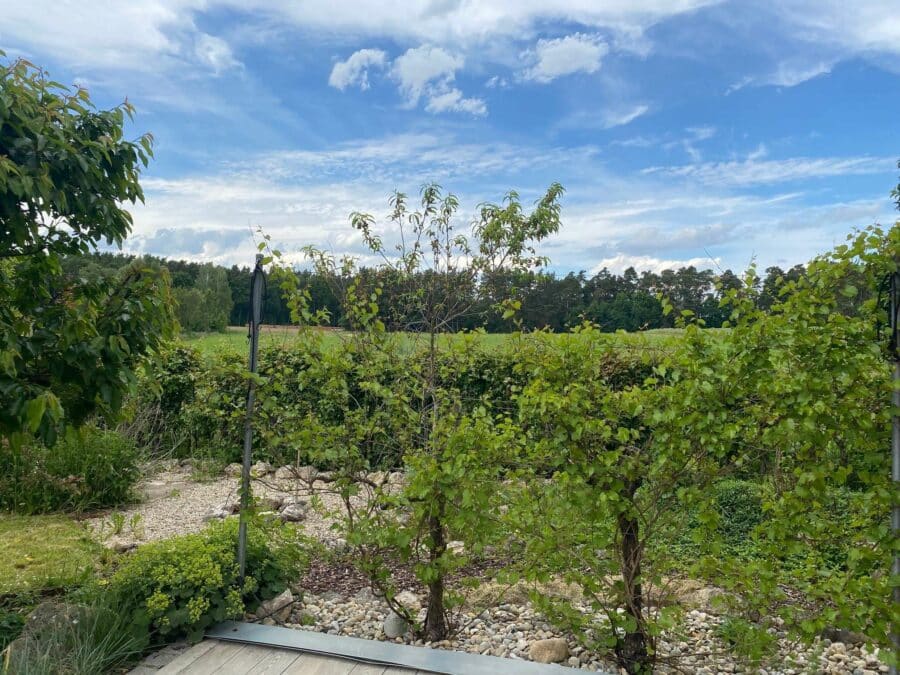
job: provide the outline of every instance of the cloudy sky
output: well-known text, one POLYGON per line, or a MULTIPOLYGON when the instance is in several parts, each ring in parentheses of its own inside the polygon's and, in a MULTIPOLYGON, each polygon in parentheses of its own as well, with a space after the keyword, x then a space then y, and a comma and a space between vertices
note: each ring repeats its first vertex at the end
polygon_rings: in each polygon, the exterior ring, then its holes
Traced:
POLYGON ((261 227, 288 252, 310 243, 339 252, 361 252, 347 217, 354 209, 384 216, 391 189, 415 193, 423 183, 435 180, 461 197, 461 219, 470 220, 477 202, 499 200, 512 188, 530 203, 554 180, 566 186, 563 230, 543 248, 557 271, 664 267, 691 263, 743 269, 754 257, 761 266, 794 264, 839 243, 852 228, 896 219, 888 192, 896 185, 900 152, 900 17, 895 0, 356 0, 131 0, 122 3, 93 0, 0 0, 0 49, 42 65, 58 80, 88 87, 98 104, 110 107, 127 96, 139 111, 129 133, 153 132, 157 157, 143 178, 148 203, 135 209, 136 224, 128 250, 233 264, 253 261, 252 229, 261 227))

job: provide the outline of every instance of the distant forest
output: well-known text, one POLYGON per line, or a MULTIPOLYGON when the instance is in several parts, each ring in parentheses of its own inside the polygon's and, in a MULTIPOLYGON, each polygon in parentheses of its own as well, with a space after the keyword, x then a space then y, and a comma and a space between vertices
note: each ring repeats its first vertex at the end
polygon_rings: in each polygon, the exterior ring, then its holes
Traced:
MULTIPOLYGON (((690 310, 709 327, 720 327, 729 314, 718 305, 725 291, 743 286, 740 278, 729 269, 716 273, 691 266, 657 273, 628 268, 620 275, 604 269, 593 275, 582 272, 559 276, 551 272, 500 276, 485 280, 479 288, 458 291, 476 294, 473 313, 448 330, 484 328, 489 332, 510 332, 516 326, 495 309, 496 300, 514 295, 522 304, 517 318, 525 330, 547 328, 560 333, 585 320, 599 324, 604 331, 637 330, 672 327, 680 310, 690 310), (668 299, 675 311, 665 316, 660 296, 668 299)), ((181 327, 188 331, 222 330, 228 325, 245 325, 248 320, 250 268, 142 256, 141 261, 169 269, 181 327)), ((332 327, 345 325, 339 300, 341 284, 347 280, 325 278, 307 271, 297 271, 301 284, 310 290, 313 309, 327 309, 332 327)), ((110 253, 66 257, 63 264, 67 274, 87 279, 111 275, 135 260, 135 256, 110 253)), ((384 291, 378 305, 388 327, 395 330, 406 328, 403 316, 403 297, 415 289, 415 282, 401 286, 382 275, 384 291)), ((760 307, 767 308, 776 301, 781 284, 804 274, 805 266, 797 265, 787 270, 776 267, 768 267, 753 292, 760 307)), ((268 324, 291 324, 290 313, 278 287, 272 283, 267 289, 262 320, 268 324)), ((373 284, 380 271, 365 268, 360 271, 365 283, 373 284)))

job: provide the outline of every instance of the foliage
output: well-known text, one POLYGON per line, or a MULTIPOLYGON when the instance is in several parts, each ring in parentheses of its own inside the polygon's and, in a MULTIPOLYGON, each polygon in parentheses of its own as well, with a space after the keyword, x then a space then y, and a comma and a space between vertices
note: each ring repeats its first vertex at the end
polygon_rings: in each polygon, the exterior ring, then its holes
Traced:
POLYGON ((738 592, 747 615, 780 620, 807 639, 831 626, 861 632, 880 645, 888 645, 889 626, 900 619, 890 597, 895 580, 887 573, 895 546, 889 527, 889 512, 895 496, 891 488, 889 458, 891 373, 878 340, 884 313, 871 289, 877 289, 886 275, 895 272, 900 258, 900 226, 883 231, 873 226, 809 264, 807 275, 789 284, 780 301, 766 315, 736 295, 732 298, 733 328, 715 350, 694 330, 681 359, 706 375, 683 391, 706 410, 716 409, 714 427, 698 417, 687 422, 679 433, 705 434, 715 455, 738 466, 764 466, 772 486, 763 502, 767 525, 758 531, 759 558, 741 562, 712 554, 698 568, 738 592), (850 316, 835 310, 848 298, 856 301, 857 311, 850 316), (804 604, 786 602, 785 587, 806 597, 804 604))
POLYGON ((110 671, 142 653, 147 646, 146 638, 135 634, 130 623, 130 619, 107 601, 98 599, 84 605, 62 605, 57 616, 34 627, 27 625, 21 637, 9 646, 6 665, 0 672, 34 675, 93 675, 110 671))
MULTIPOLYGON (((591 276, 583 272, 560 275, 544 269, 525 271, 498 270, 474 288, 462 286, 451 289, 457 298, 476 309, 470 315, 459 317, 447 331, 484 329, 490 333, 512 332, 517 325, 526 330, 545 329, 563 333, 585 319, 596 322, 604 332, 646 330, 675 326, 675 315, 665 313, 659 297, 666 297, 677 311, 690 310, 709 327, 719 327, 729 316, 720 304, 728 290, 741 287, 741 280, 730 269, 718 273, 689 266, 660 272, 627 270, 618 275, 604 268, 591 276), (514 322, 495 306, 495 299, 514 295, 522 302, 514 322)), ((231 308, 226 323, 233 326, 248 324, 250 267, 225 268, 205 263, 102 252, 84 256, 69 256, 62 261, 67 274, 93 278, 109 277, 133 260, 166 268, 171 274, 174 293, 180 304, 179 320, 185 330, 219 330, 209 316, 221 307, 231 308), (200 305, 205 294, 202 281, 207 269, 226 276, 229 295, 218 295, 214 305, 200 305)), ((404 281, 378 267, 362 267, 355 271, 364 287, 382 287, 378 312, 389 330, 403 330, 403 304, 410 289, 428 286, 427 273, 414 273, 404 281)), ((310 309, 327 311, 326 326, 348 327, 334 275, 313 270, 292 270, 299 286, 308 289, 310 309)), ((771 307, 784 283, 804 273, 802 264, 786 270, 773 265, 750 291, 762 308, 771 307)), ((263 318, 265 324, 291 325, 291 310, 276 284, 268 286, 264 297, 263 318)))
POLYGON ((127 103, 107 111, 96 111, 85 89, 72 91, 48 79, 45 72, 22 60, 0 67, 0 436, 17 444, 22 437, 35 434, 52 444, 61 426, 78 426, 94 414, 116 414, 146 355, 153 353, 174 326, 166 272, 136 263, 124 268, 113 282, 100 279, 66 280, 61 264, 62 255, 90 252, 101 241, 120 245, 131 228, 131 215, 120 205, 144 198, 138 181, 140 166, 148 164, 152 139, 146 135, 133 142, 123 139, 123 127, 133 108, 127 103))
POLYGON ((89 426, 78 430, 70 429, 64 438, 51 448, 36 440, 24 445, 0 445, 0 462, 5 468, 0 478, 0 508, 27 514, 66 510, 78 512, 114 506, 127 502, 131 498, 132 489, 139 477, 138 452, 133 442, 113 431, 107 431, 89 426))
POLYGON ((177 318, 182 328, 191 331, 222 331, 227 325, 233 302, 227 276, 225 270, 211 264, 201 265, 194 287, 174 287, 173 294, 177 307, 177 318))
POLYGON ((0 515, 0 596, 16 596, 63 590, 77 586, 89 579, 100 559, 101 548, 91 538, 85 528, 72 520, 61 516, 34 516, 0 515))
POLYGON ((199 639, 207 627, 228 618, 237 618, 249 607, 282 591, 300 572, 306 560, 296 531, 288 526, 277 526, 255 521, 248 529, 247 575, 243 582, 239 581, 236 557, 237 523, 233 520, 212 525, 201 534, 185 535, 145 545, 126 558, 108 581, 107 590, 135 628, 168 641, 184 636, 193 641, 199 639))

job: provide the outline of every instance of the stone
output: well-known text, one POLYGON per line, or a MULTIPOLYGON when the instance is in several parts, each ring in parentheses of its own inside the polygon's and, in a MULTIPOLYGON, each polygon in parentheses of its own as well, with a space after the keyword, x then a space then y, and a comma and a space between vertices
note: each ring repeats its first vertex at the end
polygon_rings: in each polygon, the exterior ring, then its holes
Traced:
POLYGON ((281 623, 285 622, 289 618, 294 600, 293 594, 290 589, 286 589, 284 592, 260 604, 255 613, 257 617, 264 620, 268 618, 281 623))
POLYGON ((453 553, 459 555, 463 554, 465 551, 465 546, 463 542, 455 540, 451 541, 447 544, 447 549, 453 553))
POLYGON ((284 496, 275 494, 267 494, 259 497, 259 504, 264 510, 273 511, 278 511, 284 504, 285 500, 284 496))
POLYGON ((308 506, 306 502, 297 500, 297 501, 289 502, 283 505, 279 512, 279 516, 283 522, 299 522, 306 519, 308 510, 308 506))
POLYGON ((296 468, 290 465, 287 465, 280 467, 276 470, 274 475, 276 480, 289 480, 293 479, 297 477, 296 468))
POLYGON ((390 639, 394 639, 399 638, 405 635, 409 629, 409 625, 405 619, 392 611, 384 620, 382 628, 386 637, 390 639))
POLYGON ((256 477, 257 478, 265 476, 273 471, 273 467, 268 462, 262 461, 258 461, 252 465, 250 473, 252 477, 256 477))
POLYGON ((397 594, 395 598, 396 601, 414 613, 419 611, 422 607, 421 601, 417 595, 409 590, 405 590, 397 594))
POLYGON ((105 542, 106 547, 118 553, 124 553, 132 550, 137 547, 137 543, 117 536, 114 536, 105 542))
POLYGON ((210 509, 204 514, 203 519, 206 522, 217 519, 223 519, 230 515, 237 513, 240 508, 240 504, 239 500, 230 498, 210 509))
POLYGON ((859 633, 843 629, 829 627, 822 631, 821 636, 822 638, 830 640, 834 643, 842 643, 845 645, 854 645, 863 644, 867 641, 866 636, 859 633))
POLYGON ((567 663, 569 667, 576 668, 580 668, 581 664, 579 657, 573 656, 568 659, 567 663))
POLYGON ((569 656, 569 651, 568 646, 565 640, 561 638, 551 638, 533 642, 529 647, 529 656, 533 661, 541 663, 555 663, 565 661, 569 656))
POLYGON ((234 478, 236 477, 240 477, 242 472, 242 465, 238 463, 234 463, 227 465, 224 471, 225 476, 234 478))

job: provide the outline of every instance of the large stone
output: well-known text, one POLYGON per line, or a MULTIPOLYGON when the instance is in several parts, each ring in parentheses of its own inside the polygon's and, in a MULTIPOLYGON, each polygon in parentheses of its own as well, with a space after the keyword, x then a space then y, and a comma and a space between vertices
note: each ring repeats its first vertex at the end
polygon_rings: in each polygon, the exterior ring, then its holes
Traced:
POLYGON ((422 607, 421 601, 417 595, 411 591, 405 590, 395 596, 395 599, 398 603, 407 608, 414 614, 419 611, 422 607))
POLYGON ((242 472, 242 465, 238 463, 234 463, 227 465, 224 471, 226 477, 240 477, 242 472))
POLYGON ((258 499, 260 507, 264 510, 273 511, 277 511, 285 504, 285 498, 283 495, 273 494, 267 494, 261 495, 258 499))
POLYGON ((133 540, 129 540, 119 536, 114 536, 104 542, 104 545, 108 548, 119 553, 124 553, 132 550, 137 547, 137 543, 133 540))
POLYGON ((555 663, 564 661, 569 658, 569 651, 568 646, 565 640, 561 638, 548 638, 550 639, 539 640, 532 643, 529 648, 529 656, 533 661, 541 663, 555 663))
POLYGON ((383 630, 386 637, 390 639, 393 639, 404 636, 409 630, 409 625, 405 619, 394 612, 392 610, 383 622, 383 630))
POLYGON ((290 589, 286 589, 284 592, 260 604, 255 613, 258 618, 264 620, 268 618, 280 623, 286 622, 290 615, 294 598, 290 589))
POLYGON ((257 478, 263 477, 273 472, 273 467, 267 462, 263 461, 259 461, 252 465, 251 470, 251 476, 257 478))
POLYGON ((279 516, 283 522, 299 522, 306 519, 308 510, 307 502, 298 500, 290 502, 284 504, 279 512, 279 516))
POLYGON ((297 471, 296 467, 290 465, 286 465, 278 468, 275 472, 275 480, 289 480, 297 478, 297 471))

